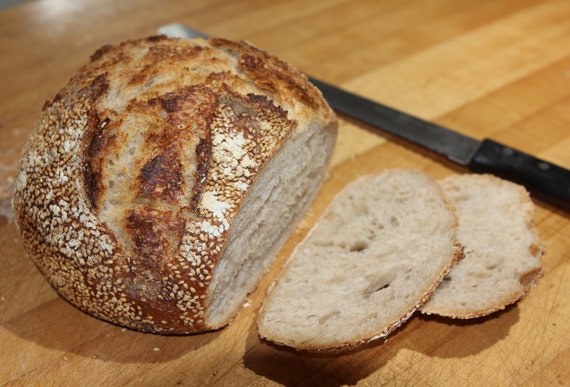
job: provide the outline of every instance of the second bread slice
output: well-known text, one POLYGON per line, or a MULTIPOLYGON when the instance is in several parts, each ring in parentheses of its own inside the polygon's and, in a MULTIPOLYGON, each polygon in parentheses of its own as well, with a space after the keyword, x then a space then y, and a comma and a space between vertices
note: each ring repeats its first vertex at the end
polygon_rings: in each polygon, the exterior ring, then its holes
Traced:
POLYGON ((387 335, 410 317, 426 300, 461 254, 461 248, 455 241, 457 223, 454 212, 442 195, 436 182, 423 173, 403 170, 390 170, 374 176, 362 177, 348 186, 338 195, 306 238, 295 250, 270 290, 259 315, 258 326, 260 336, 275 343, 301 350, 318 351, 347 349, 387 335))
POLYGON ((536 283, 543 273, 541 258, 546 248, 539 239, 533 220, 534 205, 523 186, 488 175, 466 174, 449 176, 440 182, 445 194, 454 205, 458 215, 458 239, 465 249, 465 258, 450 271, 431 299, 422 308, 422 313, 433 314, 455 318, 472 318, 485 316, 502 309, 523 297, 536 283))

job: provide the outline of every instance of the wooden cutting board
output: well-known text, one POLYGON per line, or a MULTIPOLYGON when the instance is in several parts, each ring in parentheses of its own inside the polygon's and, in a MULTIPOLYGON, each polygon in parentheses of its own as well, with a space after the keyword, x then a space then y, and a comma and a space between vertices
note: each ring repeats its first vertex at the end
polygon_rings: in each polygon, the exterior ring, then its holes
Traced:
POLYGON ((511 0, 436 0, 396 1, 388 0, 272 1, 251 0, 161 1, 80 0, 71 2, 38 0, 0 12, 0 247, 0 384, 19 385, 309 385, 313 386, 358 385, 570 385, 570 216, 537 200, 535 222, 548 251, 544 258, 545 276, 524 300, 487 318, 459 321, 417 315, 387 339, 357 352, 333 356, 310 356, 277 348, 259 340, 254 321, 264 293, 278 269, 336 193, 355 177, 393 167, 419 169, 437 178, 467 171, 419 148, 341 117, 340 133, 328 178, 313 206, 280 253, 276 263, 230 326, 217 332, 191 336, 167 337, 133 332, 102 322, 81 312, 58 297, 25 254, 11 213, 10 196, 19 155, 45 100, 49 100, 98 46, 152 34, 160 25, 180 20, 212 34, 250 41, 278 55, 308 73, 387 104, 478 138, 489 137, 570 169, 570 1, 511 0))

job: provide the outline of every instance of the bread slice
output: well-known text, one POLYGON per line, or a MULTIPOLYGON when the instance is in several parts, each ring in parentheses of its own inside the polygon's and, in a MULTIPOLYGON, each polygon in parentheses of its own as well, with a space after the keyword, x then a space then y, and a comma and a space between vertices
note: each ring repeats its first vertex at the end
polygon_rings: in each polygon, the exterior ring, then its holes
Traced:
POLYGON ((455 205, 459 221, 458 239, 465 247, 465 257, 451 270, 433 296, 421 309, 422 313, 435 314, 456 318, 471 318, 483 316, 502 309, 518 300, 532 288, 543 272, 541 261, 545 248, 539 240, 533 221, 534 205, 523 187, 490 175, 452 175, 441 181, 441 185, 446 195, 455 205))
POLYGON ((307 236, 295 250, 269 291, 258 317, 259 336, 273 342, 300 350, 319 351, 348 349, 369 341, 386 336, 410 317, 426 300, 461 254, 461 249, 455 239, 457 223, 453 209, 444 198, 437 183, 420 171, 390 170, 373 176, 361 177, 345 188, 335 199, 307 236))

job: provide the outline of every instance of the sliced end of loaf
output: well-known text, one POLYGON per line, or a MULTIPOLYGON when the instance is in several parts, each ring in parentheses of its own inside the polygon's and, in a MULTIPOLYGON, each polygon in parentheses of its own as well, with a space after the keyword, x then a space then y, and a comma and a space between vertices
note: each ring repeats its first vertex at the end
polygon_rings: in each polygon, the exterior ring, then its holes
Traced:
POLYGON ((211 282, 206 320, 210 326, 219 327, 226 325, 236 313, 248 294, 254 290, 262 274, 266 272, 284 242, 314 199, 323 180, 336 137, 336 131, 332 122, 328 128, 317 125, 304 131, 302 135, 286 143, 267 165, 251 190, 234 222, 233 230, 240 230, 230 234, 228 243, 211 282))
POLYGON ((459 222, 458 239, 465 247, 465 257, 451 270, 433 296, 421 309, 422 313, 439 315, 456 318, 471 318, 484 316, 502 309, 518 300, 532 288, 543 273, 541 258, 545 250, 544 246, 539 240, 533 220, 534 205, 523 187, 490 175, 468 175, 451 175, 440 182, 445 194, 456 207, 459 222))
POLYGON ((391 170, 377 175, 360 178, 344 189, 335 199, 305 239, 296 249, 268 293, 259 315, 258 326, 260 336, 270 341, 300 350, 325 351, 348 349, 387 335, 409 318, 427 299, 450 268, 461 254, 461 249, 455 240, 456 220, 454 212, 442 195, 437 183, 423 173, 403 170, 391 170))

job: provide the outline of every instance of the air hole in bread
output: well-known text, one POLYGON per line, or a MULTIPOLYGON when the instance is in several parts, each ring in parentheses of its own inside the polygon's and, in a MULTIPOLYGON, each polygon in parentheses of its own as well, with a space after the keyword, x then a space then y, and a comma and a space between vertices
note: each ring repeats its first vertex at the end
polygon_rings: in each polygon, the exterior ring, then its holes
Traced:
POLYGON ((393 216, 391 216, 390 219, 390 224, 395 227, 399 226, 399 221, 397 217, 393 216))
POLYGON ((441 289, 445 288, 445 287, 449 286, 450 283, 452 279, 449 275, 446 275, 440 283, 438 287, 441 289))
POLYGON ((389 287, 391 282, 384 278, 382 278, 372 283, 366 288, 364 292, 364 296, 365 298, 369 298, 372 294, 376 293, 389 287))
POLYGON ((375 231, 380 231, 384 229, 385 228, 384 224, 380 223, 379 223, 377 219, 372 219, 370 223, 375 229, 375 231))
POLYGON ((332 312, 327 314, 319 318, 319 324, 323 325, 324 324, 330 319, 340 315, 340 311, 334 311, 332 312))
POLYGON ((361 252, 367 249, 369 246, 368 242, 360 240, 358 241, 356 241, 349 246, 349 251, 352 252, 361 252))

